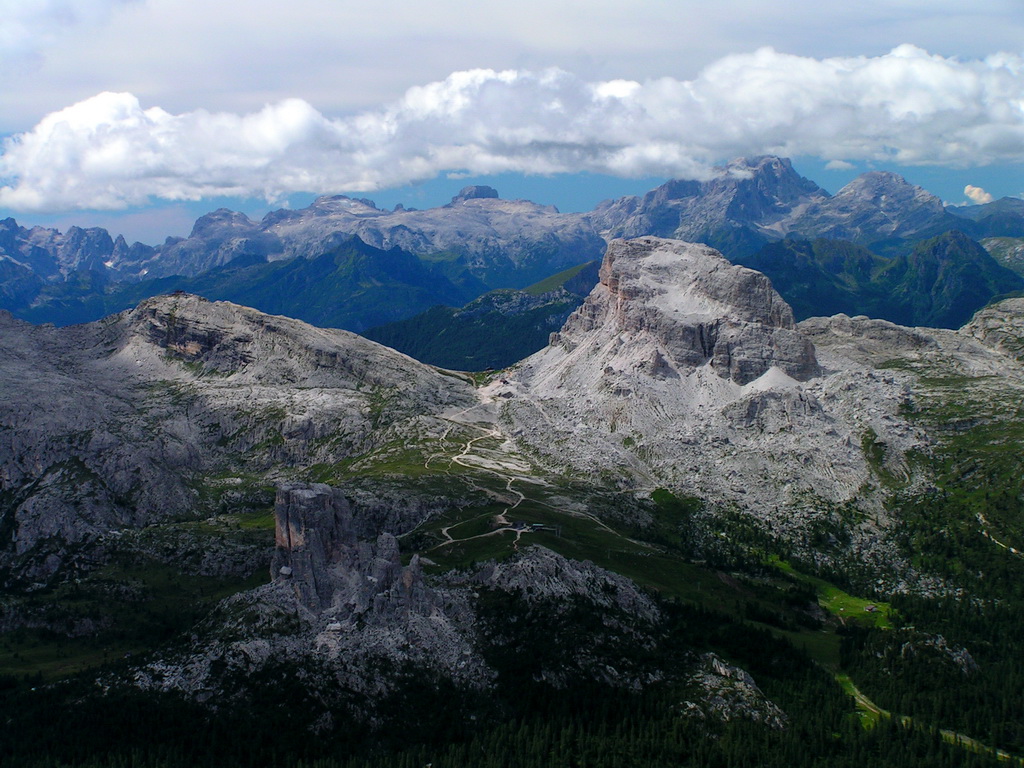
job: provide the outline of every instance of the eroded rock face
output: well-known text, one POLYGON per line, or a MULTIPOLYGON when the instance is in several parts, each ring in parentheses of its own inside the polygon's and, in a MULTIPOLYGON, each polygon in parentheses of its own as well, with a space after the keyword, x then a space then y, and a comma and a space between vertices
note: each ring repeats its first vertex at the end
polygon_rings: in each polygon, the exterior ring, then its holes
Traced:
POLYGON ((630 580, 587 562, 571 561, 543 547, 530 547, 520 556, 509 560, 485 564, 474 576, 474 581, 480 584, 520 595, 527 602, 583 598, 607 610, 617 609, 637 620, 649 623, 656 623, 661 613, 650 597, 643 592, 630 580))
MULTIPOLYGON (((61 564, 69 544, 89 544, 109 532, 199 513, 197 488, 240 472, 264 473, 275 467, 304 466, 360 454, 407 431, 422 435, 445 427, 429 419, 447 408, 476 403, 471 386, 353 334, 319 328, 224 302, 209 302, 194 296, 176 295, 149 299, 137 308, 96 323, 65 328, 35 327, 0 314, 0 489, 6 502, 0 510, 0 578, 46 582, 61 564)), ((422 518, 426 512, 414 502, 387 504, 394 521, 422 518)))
POLYGON ((697 694, 696 701, 683 701, 683 716, 704 720, 710 719, 726 722, 743 719, 763 724, 774 730, 783 730, 788 722, 788 716, 772 701, 765 696, 749 673, 742 669, 727 663, 714 653, 706 653, 701 656, 696 670, 689 681, 697 694))
POLYGON ((371 703, 393 691, 411 669, 446 679, 468 691, 493 689, 499 675, 492 665, 495 656, 518 653, 518 630, 527 616, 553 623, 561 651, 539 662, 531 674, 560 688, 582 678, 635 689, 666 674, 663 670, 623 662, 614 650, 620 642, 652 649, 660 641, 663 616, 655 601, 629 580, 588 563, 569 560, 543 547, 525 547, 509 560, 486 563, 471 572, 454 572, 427 579, 416 556, 403 567, 396 537, 386 530, 387 520, 338 489, 320 484, 280 486, 275 505, 277 546, 272 565, 273 583, 224 600, 191 647, 137 667, 132 682, 144 689, 177 690, 201 700, 211 691, 226 689, 225 680, 245 678, 266 666, 285 663, 317 672, 308 682, 329 699, 341 691, 358 693, 371 703), (600 625, 578 634, 573 623, 597 612, 603 617, 600 625))
POLYGON ((414 610, 430 612, 430 600, 424 585, 418 556, 406 567, 402 566, 396 537, 384 530, 373 540, 360 540, 357 536, 351 505, 340 490, 321 484, 308 485, 285 485, 278 490, 275 506, 275 526, 276 548, 271 575, 274 580, 293 589, 297 600, 305 608, 314 612, 330 612, 334 620, 347 620, 370 613, 380 614, 392 611, 405 615, 414 610))
POLYGON ((719 252, 704 246, 651 237, 612 242, 602 265, 599 283, 581 309, 570 318, 557 340, 569 350, 595 332, 604 336, 625 333, 650 335, 665 352, 654 364, 655 372, 662 368, 689 369, 708 364, 720 376, 745 385, 775 367, 797 380, 806 380, 819 372, 812 344, 795 330, 792 311, 763 274, 730 264, 719 252))
MULTIPOLYGON (((857 503, 881 510, 880 497, 864 493, 872 484, 872 470, 862 451, 863 435, 872 433, 889 446, 891 459, 903 471, 902 455, 921 444, 922 437, 901 415, 907 388, 896 374, 867 375, 848 359, 834 361, 832 371, 822 367, 811 339, 794 326, 792 312, 763 274, 732 265, 707 246, 647 237, 610 243, 598 286, 546 348, 522 362, 516 370, 484 391, 498 399, 517 439, 551 466, 587 473, 625 488, 664 488, 750 510, 781 536, 799 541, 807 538, 800 532, 833 504, 857 503)), ((867 330, 846 317, 851 332, 915 334, 894 326, 867 330)))
POLYGON ((1024 363, 1024 298, 1008 299, 980 310, 962 330, 992 349, 1009 355, 1024 363))

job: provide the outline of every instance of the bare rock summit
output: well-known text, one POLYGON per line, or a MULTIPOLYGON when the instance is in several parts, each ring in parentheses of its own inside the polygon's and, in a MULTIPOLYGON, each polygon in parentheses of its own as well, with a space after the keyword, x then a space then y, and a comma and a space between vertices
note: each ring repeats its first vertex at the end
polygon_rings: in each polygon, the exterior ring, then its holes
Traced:
POLYGON ((894 463, 920 440, 899 414, 906 392, 895 376, 869 377, 845 360, 826 371, 809 336, 794 326, 792 311, 763 274, 733 265, 708 246, 652 237, 611 241, 601 271, 600 283, 545 349, 526 359, 486 391, 502 403, 502 420, 527 452, 553 467, 631 489, 666 487, 675 492, 736 505, 769 520, 779 532, 816 517, 831 504, 859 503, 874 507, 876 500, 863 491, 872 483, 871 469, 862 451, 863 434, 870 432, 890 446, 894 463))
POLYGON ((582 307, 569 320, 556 340, 569 354, 585 340, 592 345, 624 333, 647 338, 661 348, 657 355, 646 362, 652 374, 664 377, 707 364, 718 375, 744 386, 774 367, 796 380, 806 380, 819 372, 812 345, 795 330, 793 312, 762 273, 730 264, 718 251, 702 245, 651 237, 612 242, 600 270, 600 282, 582 307))

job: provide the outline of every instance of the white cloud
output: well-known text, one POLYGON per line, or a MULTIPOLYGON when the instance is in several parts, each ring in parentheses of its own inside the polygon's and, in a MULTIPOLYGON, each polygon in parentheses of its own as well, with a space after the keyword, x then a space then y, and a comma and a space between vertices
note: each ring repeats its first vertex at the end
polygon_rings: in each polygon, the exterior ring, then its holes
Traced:
POLYGON ((971 166, 1024 159, 1024 58, 1006 53, 971 62, 945 58, 905 44, 882 56, 820 59, 783 54, 770 49, 719 59, 693 79, 590 82, 563 71, 469 70, 412 89, 388 107, 346 118, 328 118, 301 99, 284 100, 247 115, 198 110, 176 114, 157 108, 144 109, 133 95, 104 93, 47 116, 35 128, 6 140, 0 162, 0 205, 19 210, 114 208, 145 203, 149 199, 190 200, 219 195, 278 199, 294 192, 369 192, 432 177, 449 170, 483 174, 511 171, 538 174, 587 171, 627 176, 708 177, 713 163, 736 156, 763 153, 879 161, 902 165, 927 164, 971 166))
POLYGON ((830 160, 825 166, 825 170, 838 171, 847 171, 852 170, 856 167, 853 164, 843 160, 830 160))
POLYGON ((973 202, 977 204, 985 204, 993 202, 994 198, 992 194, 989 193, 980 187, 972 185, 967 185, 964 189, 965 196, 973 202))
POLYGON ((75 26, 86 23, 95 23, 106 19, 115 8, 133 0, 0 0, 0 60, 10 60, 34 54, 40 49, 52 44, 62 33, 75 26))
MULTIPOLYGON (((44 115, 102 91, 133 92, 147 105, 158 104, 174 114, 201 108, 243 114, 292 96, 304 99, 329 116, 348 115, 397 100, 411 84, 443 79, 452 72, 477 68, 535 70, 556 66, 590 81, 621 79, 640 81, 666 76, 689 81, 707 64, 729 54, 767 46, 810 57, 880 55, 910 40, 926 49, 963 58, 981 58, 997 50, 1021 51, 1024 23, 1019 0, 865 0, 851 3, 792 0, 777 4, 756 0, 653 0, 633 4, 616 0, 521 0, 516 3, 471 3, 464 0, 381 0, 372 3, 331 0, 249 0, 240 4, 205 0, 139 0, 108 14, 104 22, 62 29, 71 33, 50 37, 31 67, 19 67, 19 77, 7 77, 0 91, 0 134, 24 131, 44 115)), ((117 9, 114 0, 2 0, 16 13, 23 7, 89 6, 117 9)), ((36 35, 50 34, 35 24, 36 35)))

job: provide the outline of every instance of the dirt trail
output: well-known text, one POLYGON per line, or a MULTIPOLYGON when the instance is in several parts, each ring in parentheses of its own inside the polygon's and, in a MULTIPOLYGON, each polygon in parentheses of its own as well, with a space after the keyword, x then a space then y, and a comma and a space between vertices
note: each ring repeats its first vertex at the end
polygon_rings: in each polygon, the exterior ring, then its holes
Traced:
POLYGON ((991 534, 988 529, 989 523, 982 513, 978 513, 977 518, 982 527, 981 534, 998 546, 1006 550, 1015 556, 1024 558, 1024 554, 1019 550, 1000 541, 991 534))
MULTIPOLYGON (((1019 765, 1024 765, 1024 759, 1001 749, 994 749, 988 746, 974 738, 950 729, 938 729, 942 737, 947 743, 955 744, 975 752, 983 754, 993 754, 1000 760, 1012 761, 1019 765)), ((836 678, 847 692, 851 694, 858 706, 880 717, 889 718, 894 718, 903 725, 910 728, 915 724, 910 716, 895 715, 877 705, 860 690, 848 675, 837 673, 836 678)))
MULTIPOLYGON (((479 406, 472 406, 447 417, 449 424, 440 439, 442 445, 452 442, 448 439, 456 428, 475 430, 481 433, 464 441, 455 455, 443 450, 430 456, 425 460, 424 468, 428 470, 433 461, 447 459, 447 473, 456 465, 494 476, 505 482, 505 490, 514 496, 514 502, 509 504, 493 518, 501 526, 492 531, 458 539, 451 536, 451 530, 466 520, 443 527, 440 532, 445 540, 430 549, 432 550, 452 544, 511 532, 515 534, 513 548, 517 550, 523 533, 530 533, 529 529, 513 528, 507 515, 526 501, 528 497, 512 484, 527 479, 504 468, 501 461, 489 460, 495 466, 484 466, 470 460, 475 445, 486 439, 502 439, 503 433, 499 427, 482 425, 458 420, 462 416, 479 406)), ((608 532, 632 544, 646 548, 652 548, 650 544, 632 539, 616 531, 594 515, 582 511, 562 509, 540 499, 529 499, 534 503, 568 516, 587 519, 608 532)), ((461 478, 477 489, 498 498, 498 494, 481 487, 467 477, 461 478)))

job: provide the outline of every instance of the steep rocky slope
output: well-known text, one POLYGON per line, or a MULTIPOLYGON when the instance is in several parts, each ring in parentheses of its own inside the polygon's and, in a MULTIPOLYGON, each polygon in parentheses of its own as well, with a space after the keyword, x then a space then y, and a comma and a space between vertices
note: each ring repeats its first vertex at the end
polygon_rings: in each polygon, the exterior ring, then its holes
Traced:
POLYGON ((791 311, 762 274, 731 265, 711 248, 655 238, 612 242, 601 273, 601 283, 547 348, 522 363, 515 375, 493 389, 496 395, 509 394, 506 412, 532 448, 598 474, 617 467, 649 477, 648 482, 667 482, 695 493, 721 499, 749 498, 745 506, 768 508, 796 503, 801 494, 812 493, 835 503, 852 498, 871 477, 860 451, 860 436, 847 420, 851 412, 835 413, 836 390, 845 392, 847 400, 875 399, 879 431, 906 448, 919 441, 895 416, 902 396, 896 383, 865 381, 843 372, 822 376, 813 345, 795 329, 791 311))
MULTIPOLYGON (((1013 387, 1020 384, 1019 362, 974 340, 975 325, 960 332, 902 328, 887 322, 843 317, 793 324, 791 311, 761 274, 731 265, 710 248, 654 238, 612 242, 596 289, 546 347, 488 390, 503 401, 502 417, 527 451, 548 466, 632 488, 664 486, 751 514, 776 534, 803 547, 822 526, 845 539, 863 562, 895 561, 887 499, 896 487, 907 493, 927 482, 927 473, 916 472, 911 455, 929 452, 933 436, 912 417, 918 381, 899 360, 932 359, 968 375, 996 375, 1013 387)), ((811 558, 825 556, 822 548, 804 551, 811 558)))
POLYGON ((105 532, 194 513, 204 497, 219 496, 254 472, 257 476, 364 453, 400 434, 417 434, 420 418, 473 399, 472 392, 463 382, 446 377, 402 355, 345 332, 324 330, 234 305, 178 295, 144 301, 138 308, 98 323, 61 329, 29 326, 4 314, 0 348, 0 450, 2 461, 4 563, 22 562, 18 579, 48 578, 62 563, 71 544, 94 540, 105 532))

